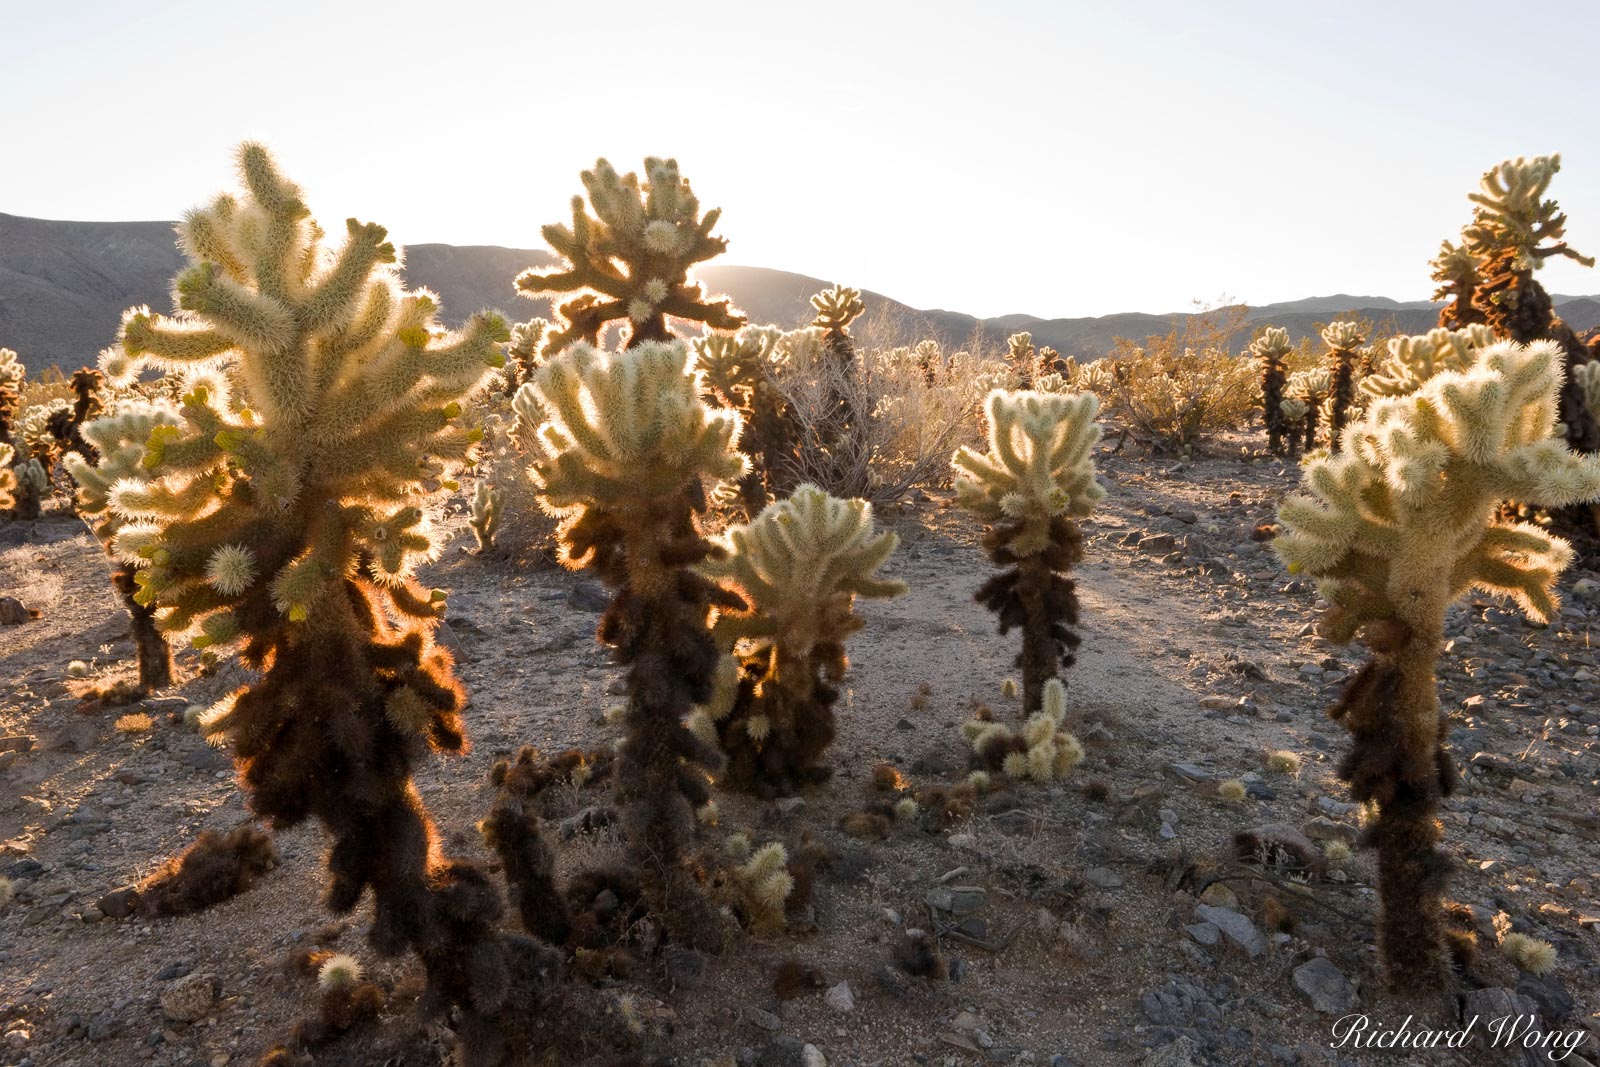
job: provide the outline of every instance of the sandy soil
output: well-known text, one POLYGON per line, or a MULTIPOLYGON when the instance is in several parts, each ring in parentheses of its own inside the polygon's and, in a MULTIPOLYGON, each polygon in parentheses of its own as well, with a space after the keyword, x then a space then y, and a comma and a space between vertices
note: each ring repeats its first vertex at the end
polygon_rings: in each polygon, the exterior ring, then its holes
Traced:
MULTIPOLYGON (((804 1063, 808 1043, 831 1064, 1459 1063, 1477 1053, 1393 1055, 1328 1047, 1333 1015, 1319 1012, 1294 980, 1297 967, 1325 955, 1349 984, 1357 1011, 1394 1026, 1416 1007, 1389 998, 1375 976, 1370 858, 1358 850, 1344 876, 1293 886, 1231 856, 1238 829, 1282 822, 1321 839, 1353 836, 1358 816, 1333 772, 1345 740, 1320 713, 1360 654, 1311 637, 1315 591, 1287 576, 1252 532, 1296 478, 1281 462, 1239 459, 1241 441, 1226 441, 1215 458, 1176 463, 1103 451, 1109 501, 1087 524, 1084 651, 1068 678, 1073 717, 1090 756, 1063 787, 1022 786, 943 833, 901 825, 887 841, 853 841, 837 824, 871 798, 870 768, 887 760, 919 787, 960 779, 967 759, 959 727, 979 701, 1014 719, 1018 709, 999 692, 1016 650, 970 596, 986 572, 975 524, 936 492, 883 518, 903 539, 888 571, 912 584, 905 598, 861 605, 869 625, 851 640, 852 672, 840 705, 835 782, 782 805, 725 795, 714 838, 739 829, 792 844, 807 828, 851 859, 815 889, 815 931, 741 940, 695 976, 651 966, 606 990, 647 1005, 683 1063, 804 1063), (931 915, 927 895, 942 886, 980 886, 982 905, 942 942, 957 971, 950 982, 909 979, 885 966, 904 926, 953 930, 961 920, 931 915), (773 965, 791 955, 850 987, 854 1007, 844 1012, 819 990, 782 1003, 770 991, 773 965), (1192 927, 1200 894, 1254 922, 1258 955, 1192 927), (1283 748, 1302 757, 1297 775, 1267 771, 1263 755, 1283 748), (1217 782, 1241 777, 1252 794, 1234 805, 1218 798, 1217 782), (1272 928, 1270 896, 1288 907, 1287 932, 1272 928), (1108 783, 1110 797, 1090 800, 1084 782, 1108 783)), ((17 895, 0 913, 0 1065, 246 1064, 284 1035, 311 995, 282 965, 288 951, 319 939, 361 956, 380 980, 403 991, 417 980, 408 961, 377 961, 361 937, 362 911, 337 928, 318 904, 322 839, 313 827, 279 835, 282 864, 254 890, 200 915, 160 921, 103 918, 95 902, 144 875, 207 828, 229 829, 247 816, 224 756, 163 713, 226 692, 237 675, 198 676, 193 653, 180 654, 180 683, 152 704, 153 729, 127 734, 113 724, 132 708, 85 707, 74 693, 130 672, 131 644, 98 550, 70 514, 0 528, 0 589, 40 615, 0 631, 0 779, 0 868, 17 895), (189 973, 215 976, 221 995, 204 1019, 190 1025, 164 1019, 160 995, 189 973), (90 663, 88 679, 68 678, 70 660, 90 663)), ((1594 571, 1566 574, 1567 613, 1552 627, 1536 628, 1483 601, 1454 613, 1441 684, 1465 781, 1444 815, 1457 899, 1474 906, 1485 933, 1476 980, 1531 996, 1554 1032, 1600 1031, 1600 816, 1600 670, 1591 643, 1600 614, 1594 571), (1553 942, 1560 958, 1550 978, 1521 975, 1493 944, 1496 921, 1553 942)), ((475 748, 467 758, 430 760, 418 781, 454 852, 487 860, 473 825, 489 808, 488 766, 526 742, 550 749, 604 743, 620 674, 591 638, 596 616, 568 598, 582 577, 512 559, 473 557, 459 535, 427 580, 449 589, 475 748)), ((348 1040, 319 1063, 440 1063, 438 1032, 420 1031, 401 996, 375 1036, 348 1040)), ((557 844, 568 870, 617 848, 605 834, 557 844)), ((560 798, 572 810, 594 797, 560 798)))

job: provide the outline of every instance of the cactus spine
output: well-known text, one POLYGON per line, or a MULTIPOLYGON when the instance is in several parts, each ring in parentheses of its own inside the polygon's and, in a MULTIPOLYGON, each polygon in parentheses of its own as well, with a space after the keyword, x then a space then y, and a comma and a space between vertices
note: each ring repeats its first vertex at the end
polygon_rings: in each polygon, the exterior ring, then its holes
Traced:
POLYGON ((1082 535, 1076 520, 1087 516, 1106 493, 1096 480, 1091 453, 1102 432, 1095 420, 1099 400, 1093 395, 994 390, 987 399, 989 447, 986 454, 962 446, 953 456, 958 502, 990 525, 983 541, 993 563, 1004 569, 982 585, 975 598, 997 615, 1002 635, 1019 626, 1023 632, 1023 648, 1016 662, 1023 674, 1023 711, 1029 715, 1040 710, 1044 684, 1071 663, 1080 639, 1071 627, 1077 626, 1079 608, 1074 582, 1066 573, 1082 558, 1082 535))
POLYGON ((1264 407, 1264 419, 1269 438, 1269 450, 1274 454, 1281 454, 1284 448, 1283 437, 1286 428, 1282 410, 1287 371, 1284 359, 1291 350, 1287 330, 1277 327, 1266 327, 1259 338, 1249 346, 1249 355, 1260 363, 1262 376, 1261 385, 1264 407))
POLYGON ((548 419, 540 429, 544 449, 529 468, 544 507, 564 517, 559 533, 566 565, 591 568, 615 593, 596 634, 628 669, 628 692, 617 777, 632 854, 651 905, 675 939, 713 949, 720 944, 720 923, 685 866, 685 848, 695 826, 695 810, 709 802, 709 775, 722 764, 719 752, 683 724, 693 708, 711 701, 720 655, 709 629, 713 608, 743 605, 691 567, 720 551, 699 531, 697 517, 707 504, 704 482, 734 479, 747 473, 747 460, 735 449, 741 425, 737 414, 707 406, 689 348, 681 342, 644 342, 628 350, 607 353, 580 343, 539 369, 532 386, 548 419))
POLYGON ((904 594, 905 584, 875 575, 898 543, 894 533, 875 531, 871 507, 864 499, 840 500, 809 484, 800 486, 789 499, 768 505, 751 524, 730 529, 721 542, 725 553, 704 563, 700 570, 737 594, 748 607, 719 615, 712 632, 721 648, 739 648, 740 681, 724 678, 710 705, 695 714, 690 727, 722 746, 729 756, 727 779, 768 796, 791 793, 800 785, 827 779, 818 761, 835 736, 833 708, 847 663, 843 641, 865 623, 853 610, 856 597, 885 598, 904 594))
POLYGON ((1331 378, 1329 414, 1329 432, 1330 450, 1337 453, 1341 446, 1341 437, 1355 399, 1355 379, 1357 351, 1366 340, 1356 322, 1338 321, 1329 324, 1320 334, 1329 349, 1327 365, 1331 378))
POLYGON ((710 301, 688 272, 693 266, 725 251, 727 240, 710 235, 720 216, 720 208, 701 213, 699 203, 673 159, 646 158, 644 182, 633 173, 621 175, 603 158, 580 176, 588 195, 572 198, 572 225, 550 224, 541 229, 547 244, 567 261, 563 267, 527 270, 516 279, 517 289, 531 297, 577 294, 557 308, 558 323, 544 331, 543 358, 548 359, 579 341, 595 345, 608 322, 627 322, 627 346, 670 339, 667 316, 704 323, 714 329, 735 330, 746 322, 726 299, 710 301))
POLYGON ((495 535, 498 529, 504 498, 503 491, 493 486, 485 479, 480 479, 476 485, 472 502, 469 520, 479 555, 494 548, 495 535))
POLYGON ((1409 395, 1376 400, 1363 419, 1346 428, 1342 453, 1313 461, 1304 472, 1302 491, 1287 499, 1278 513, 1285 531, 1274 545, 1292 573, 1310 574, 1330 603, 1320 628, 1328 639, 1343 643, 1361 632, 1373 657, 1350 681, 1330 715, 1351 733, 1355 745, 1339 769, 1357 799, 1380 808, 1369 838, 1379 851, 1380 950, 1391 981, 1399 988, 1437 987, 1443 976, 1441 897, 1449 863, 1438 849, 1437 806, 1456 776, 1442 741, 1445 729, 1434 673, 1448 605, 1472 588, 1511 597, 1530 618, 1546 620, 1557 612, 1553 581, 1572 555, 1568 545, 1537 527, 1494 518, 1498 504, 1509 498, 1560 506, 1600 495, 1600 460, 1576 457, 1553 432, 1561 379, 1560 349, 1545 341, 1531 346, 1495 343, 1464 369, 1439 372, 1409 395))
POLYGON ((1555 313, 1553 303, 1534 275, 1547 259, 1560 256, 1593 267, 1595 260, 1578 253, 1564 241, 1566 217, 1555 200, 1544 196, 1560 166, 1559 155, 1506 160, 1482 175, 1479 191, 1468 195, 1474 205, 1472 221, 1463 229, 1459 245, 1445 242, 1433 264, 1433 279, 1441 284, 1434 297, 1451 300, 1440 313, 1440 326, 1458 328, 1475 323, 1488 324, 1497 338, 1525 343, 1543 339, 1555 342, 1563 353, 1565 381, 1561 394, 1560 416, 1568 443, 1578 452, 1600 451, 1600 425, 1589 411, 1572 368, 1592 359, 1589 349, 1555 313))
POLYGON ((120 351, 109 351, 102 368, 115 380, 148 363, 183 376, 181 424, 155 426, 145 444, 146 481, 114 483, 109 502, 124 522, 113 541, 119 557, 140 561, 138 601, 157 609, 164 631, 189 635, 195 647, 241 645, 242 656, 263 675, 202 718, 206 733, 228 739, 253 810, 282 828, 315 816, 330 833, 328 906, 343 914, 373 890, 372 944, 385 955, 416 951, 428 975, 427 1009, 457 1008, 468 1062, 492 1060, 512 1013, 540 999, 532 984, 547 965, 545 949, 496 931, 503 904, 482 870, 444 856, 409 771, 426 748, 463 751, 462 696, 449 654, 431 640, 444 595, 419 588, 410 570, 438 550, 427 516, 444 482, 467 462, 480 432, 459 425, 463 402, 485 385, 509 331, 497 315, 476 315, 456 334, 440 328, 431 294, 404 291, 393 267, 399 255, 381 227, 349 220, 343 247, 326 253, 302 196, 260 145, 244 144, 237 157, 245 192, 188 213, 178 233, 192 264, 174 282, 180 313, 169 318, 136 307, 124 316, 120 351))

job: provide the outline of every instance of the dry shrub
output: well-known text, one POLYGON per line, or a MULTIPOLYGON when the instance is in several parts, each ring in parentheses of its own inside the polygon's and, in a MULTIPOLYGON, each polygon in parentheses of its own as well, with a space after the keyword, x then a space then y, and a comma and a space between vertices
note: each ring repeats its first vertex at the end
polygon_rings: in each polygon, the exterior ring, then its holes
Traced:
POLYGON ((1116 372, 1102 399, 1110 414, 1132 437, 1159 452, 1186 451, 1207 436, 1245 426, 1258 402, 1257 370, 1251 361, 1233 354, 1233 340, 1240 335, 1247 309, 1239 305, 1198 312, 1164 335, 1149 335, 1142 344, 1116 337, 1111 355, 1116 372))
POLYGON ((788 403, 801 437, 796 451, 778 461, 786 468, 779 472, 780 484, 816 483, 834 495, 864 497, 880 504, 896 501, 914 487, 943 478, 953 449, 976 438, 981 430, 979 414, 983 399, 993 387, 1015 385, 1015 375, 1000 358, 962 351, 946 355, 936 341, 924 340, 913 345, 869 346, 858 343, 856 359, 846 368, 827 358, 820 330, 807 329, 785 333, 775 350, 774 381, 788 403), (849 434, 837 439, 828 428, 838 398, 867 415, 849 434))

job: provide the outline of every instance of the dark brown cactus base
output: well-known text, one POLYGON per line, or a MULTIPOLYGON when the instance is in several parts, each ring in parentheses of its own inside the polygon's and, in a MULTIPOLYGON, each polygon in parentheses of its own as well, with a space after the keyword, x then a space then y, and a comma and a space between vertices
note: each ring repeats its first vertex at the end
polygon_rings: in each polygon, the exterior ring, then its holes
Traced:
POLYGON ((1082 530, 1070 519, 1059 517, 1051 519, 1044 550, 1019 557, 1010 546, 1024 530, 1023 522, 997 523, 986 532, 983 542, 994 564, 1005 569, 991 578, 975 593, 975 599, 997 615, 999 632, 1003 635, 1018 627, 1023 631, 1023 647, 1015 662, 1023 674, 1023 709, 1026 716, 1040 709, 1044 684, 1058 675, 1059 669, 1072 666, 1081 639, 1074 629, 1079 623, 1080 607, 1073 580, 1065 573, 1083 558, 1082 530))
POLYGON ((842 644, 830 643, 816 647, 806 661, 782 663, 769 645, 762 645, 744 659, 739 689, 733 709, 718 724, 719 741, 728 758, 723 783, 768 799, 795 794, 806 787, 830 781, 833 770, 820 762, 835 738, 836 726, 833 708, 839 696, 837 685, 849 665, 842 644), (751 721, 765 721, 765 731, 751 732, 751 721))
POLYGON ((156 625, 154 610, 135 601, 136 588, 134 569, 123 564, 112 573, 112 584, 119 598, 129 613, 135 649, 140 691, 148 693, 165 688, 172 683, 172 661, 170 648, 156 625))
POLYGON ((1263 368, 1262 381, 1265 426, 1268 432, 1269 450, 1274 455, 1282 454, 1284 429, 1281 406, 1286 379, 1285 369, 1281 361, 1273 360, 1263 368))
MULTIPOLYGON (((1419 658, 1431 659, 1432 653, 1413 644, 1419 641, 1402 622, 1369 624, 1366 639, 1373 657, 1349 682, 1328 715, 1351 733, 1354 744, 1339 766, 1339 778, 1349 783, 1355 801, 1376 804, 1379 812, 1364 841, 1378 851, 1380 911, 1378 946, 1388 982, 1395 990, 1424 991, 1440 988, 1446 979, 1447 948, 1444 917, 1444 893, 1452 866, 1440 848, 1437 821, 1441 799, 1453 791, 1456 776, 1453 762, 1444 746, 1446 722, 1433 706, 1422 711, 1438 716, 1432 729, 1418 729, 1416 709, 1405 707, 1409 694, 1419 691, 1418 679, 1407 675, 1419 658)), ((1431 670, 1422 685, 1424 692, 1434 684, 1431 670)))
POLYGON ((1329 432, 1329 451, 1336 454, 1341 450, 1341 436, 1348 419, 1348 413, 1354 398, 1354 353, 1347 350, 1336 350, 1330 356, 1332 375, 1331 404, 1329 432))

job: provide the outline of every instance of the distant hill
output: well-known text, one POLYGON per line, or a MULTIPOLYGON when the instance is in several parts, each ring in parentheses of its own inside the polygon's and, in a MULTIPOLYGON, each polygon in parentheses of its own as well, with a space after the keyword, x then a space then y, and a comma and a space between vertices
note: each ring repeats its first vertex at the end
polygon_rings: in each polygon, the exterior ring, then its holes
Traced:
MULTIPOLYGON (((123 308, 142 303, 164 311, 170 307, 169 282, 183 264, 169 222, 75 222, 31 219, 0 213, 0 345, 16 349, 31 367, 57 365, 67 370, 90 361, 113 340, 123 308)), ((935 336, 947 344, 962 345, 978 337, 996 345, 1011 333, 1028 329, 1036 342, 1084 359, 1106 354, 1117 335, 1136 339, 1170 330, 1185 314, 1124 313, 1095 317, 1047 319, 1022 313, 982 319, 956 311, 915 309, 882 294, 866 292, 865 329, 881 327, 906 335, 935 336)), ((475 310, 495 307, 517 321, 549 312, 548 305, 517 296, 512 281, 524 268, 553 262, 548 251, 419 243, 406 248, 405 273, 409 284, 431 288, 441 296, 447 322, 458 323, 475 310)), ((1249 308, 1248 329, 1267 322, 1287 328, 1294 340, 1313 334, 1316 324, 1341 316, 1365 317, 1380 327, 1419 333, 1435 325, 1437 307, 1430 302, 1338 294, 1249 308)), ((810 296, 833 282, 769 268, 711 265, 697 272, 708 289, 726 294, 755 321, 794 327, 811 319, 810 296)), ((1600 296, 1555 296, 1564 318, 1580 332, 1600 324, 1600 296)))

